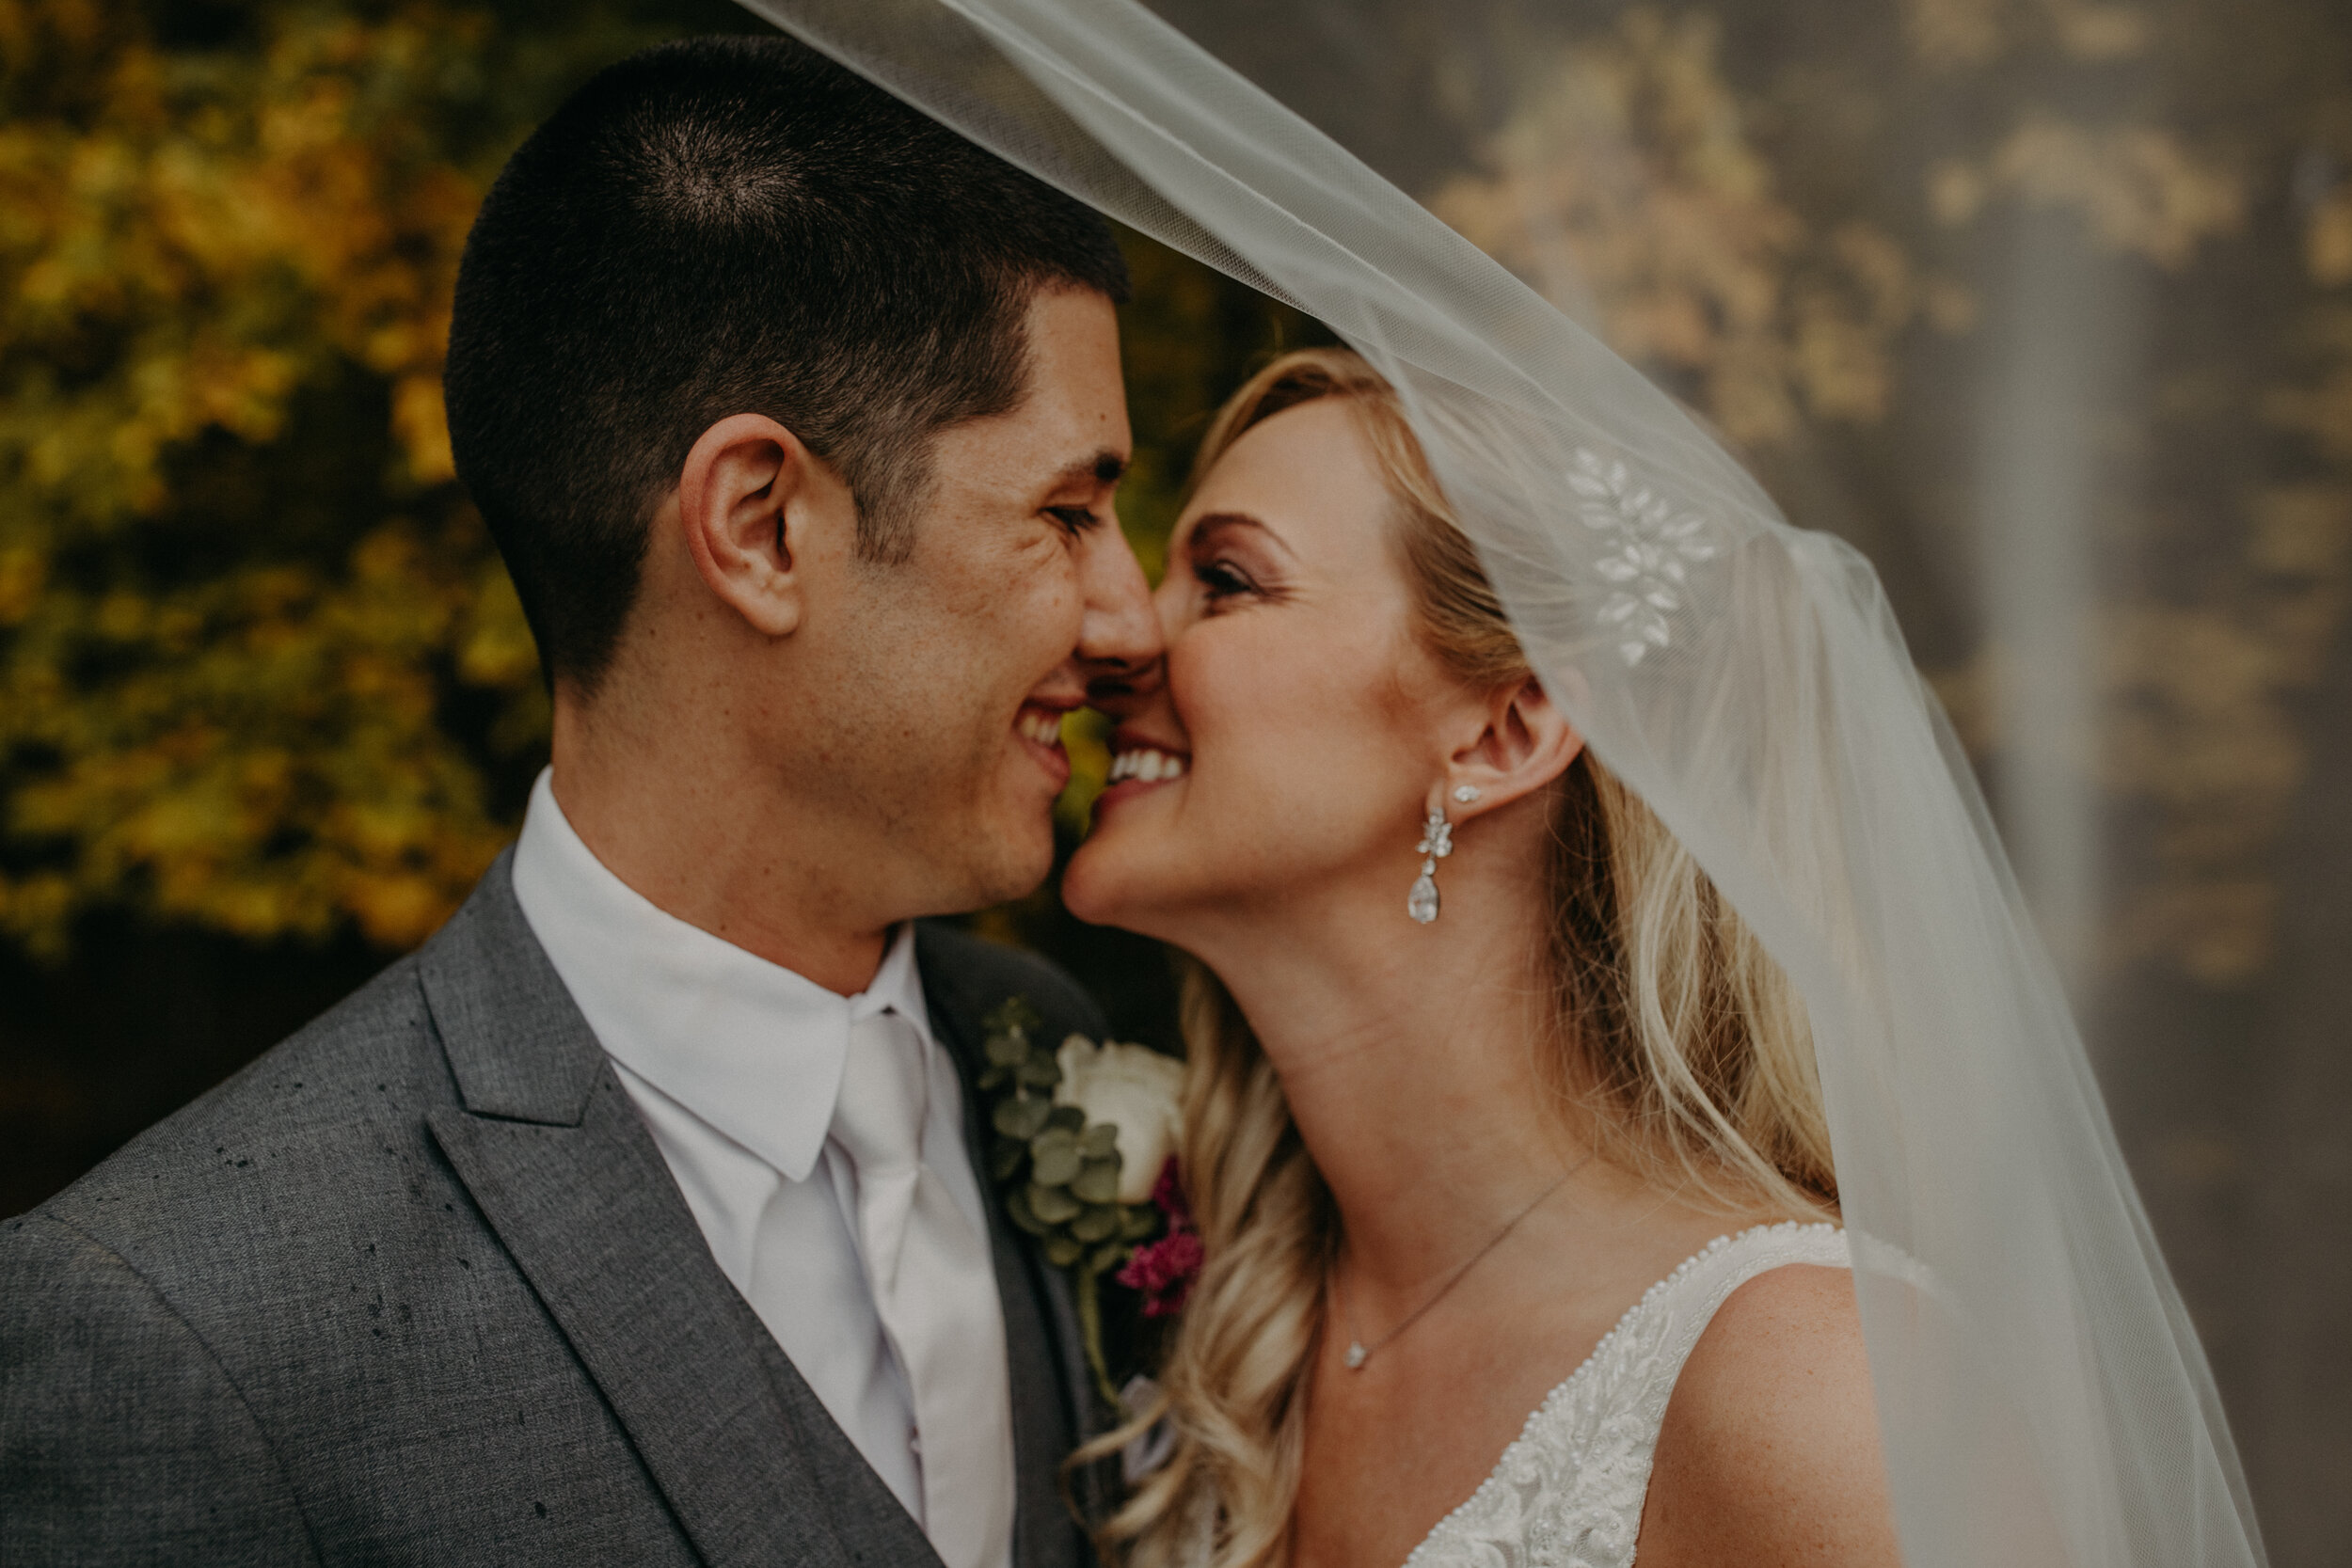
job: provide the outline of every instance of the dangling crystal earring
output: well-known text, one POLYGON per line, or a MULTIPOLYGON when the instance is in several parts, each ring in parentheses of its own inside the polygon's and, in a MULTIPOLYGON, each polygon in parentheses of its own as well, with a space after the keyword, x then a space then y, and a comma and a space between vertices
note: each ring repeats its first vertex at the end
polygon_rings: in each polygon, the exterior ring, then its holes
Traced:
POLYGON ((1424 858, 1421 872, 1408 893, 1407 912, 1412 921, 1423 925, 1434 923, 1439 914, 1439 895, 1435 879, 1438 860, 1451 856, 1451 826, 1440 808, 1429 812, 1422 840, 1415 847, 1424 858))

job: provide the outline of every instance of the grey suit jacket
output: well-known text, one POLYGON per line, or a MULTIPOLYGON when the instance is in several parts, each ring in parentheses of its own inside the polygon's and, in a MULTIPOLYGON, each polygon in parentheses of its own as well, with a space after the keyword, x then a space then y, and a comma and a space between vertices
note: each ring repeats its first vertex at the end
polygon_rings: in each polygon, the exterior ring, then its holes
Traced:
MULTIPOLYGON (((652 1140, 522 916, 502 857, 458 914, 426 946, 32 1213, 0 1223, 0 1564, 937 1564, 930 1545, 718 1268, 652 1140)), ((1009 1344, 1019 1493, 1015 1557, 1021 1568, 1067 1568, 1091 1560, 1059 1491, 1059 1463, 1096 1420, 1066 1281, 996 1214, 993 1243, 1009 1344)), ((973 1076, 982 1013, 1014 991, 1029 996, 1056 1029, 1100 1030, 1091 1003, 1041 961, 927 926, 916 947, 936 1033, 973 1076)), ((967 1089, 977 1154, 980 1098, 967 1089)))

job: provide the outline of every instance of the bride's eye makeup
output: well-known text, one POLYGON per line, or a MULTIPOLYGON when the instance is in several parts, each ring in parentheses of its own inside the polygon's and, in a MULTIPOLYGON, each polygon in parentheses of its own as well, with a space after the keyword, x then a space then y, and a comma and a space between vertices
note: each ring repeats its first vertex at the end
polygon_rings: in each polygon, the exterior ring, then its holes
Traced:
POLYGON ((1193 568, 1194 578, 1213 603, 1259 593, 1258 586, 1244 570, 1229 560, 1219 558, 1195 562, 1193 568))
POLYGON ((1241 515, 1219 514, 1201 519, 1185 542, 1184 554, 1190 558, 1190 571, 1211 610, 1247 598, 1267 600, 1280 597, 1279 564, 1266 546, 1279 544, 1261 522, 1241 515))

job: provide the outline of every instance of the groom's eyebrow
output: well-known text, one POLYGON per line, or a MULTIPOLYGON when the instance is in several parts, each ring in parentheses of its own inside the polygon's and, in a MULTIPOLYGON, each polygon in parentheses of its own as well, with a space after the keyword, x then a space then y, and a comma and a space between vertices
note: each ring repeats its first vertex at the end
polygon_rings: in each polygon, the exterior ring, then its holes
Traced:
POLYGON ((1114 485, 1120 482, 1127 467, 1127 458, 1105 448, 1089 457, 1076 460, 1066 466, 1055 478, 1056 486, 1090 480, 1098 484, 1114 485))

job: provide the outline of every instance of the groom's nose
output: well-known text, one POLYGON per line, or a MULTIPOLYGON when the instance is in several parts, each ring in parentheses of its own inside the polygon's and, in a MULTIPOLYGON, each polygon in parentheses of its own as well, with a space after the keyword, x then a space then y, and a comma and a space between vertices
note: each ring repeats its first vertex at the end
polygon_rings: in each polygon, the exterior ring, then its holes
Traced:
POLYGON ((1156 687, 1164 644, 1162 629, 1145 576, 1121 531, 1116 526, 1093 530, 1084 539, 1078 559, 1085 609, 1074 657, 1091 698, 1143 692, 1156 687))

